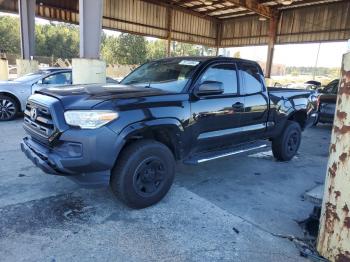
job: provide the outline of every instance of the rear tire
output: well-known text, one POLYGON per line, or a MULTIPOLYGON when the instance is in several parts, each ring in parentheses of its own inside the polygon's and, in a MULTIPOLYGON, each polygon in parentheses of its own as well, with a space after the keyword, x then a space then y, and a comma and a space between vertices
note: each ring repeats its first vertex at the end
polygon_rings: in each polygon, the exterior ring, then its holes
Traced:
POLYGON ((292 159, 296 154, 299 148, 301 140, 301 129, 299 124, 293 121, 288 121, 286 126, 283 132, 277 137, 272 140, 272 151, 275 158, 280 161, 288 161, 292 159))
POLYGON ((126 147, 122 152, 113 169, 110 182, 110 185, 113 192, 123 203, 132 208, 141 209, 152 205, 160 201, 166 194, 169 190, 173 182, 175 173, 175 161, 172 153, 166 145, 153 140, 139 140, 126 147))
POLYGON ((0 95, 0 121, 9 121, 14 119, 17 115, 19 110, 19 106, 16 100, 9 96, 4 95, 0 95))

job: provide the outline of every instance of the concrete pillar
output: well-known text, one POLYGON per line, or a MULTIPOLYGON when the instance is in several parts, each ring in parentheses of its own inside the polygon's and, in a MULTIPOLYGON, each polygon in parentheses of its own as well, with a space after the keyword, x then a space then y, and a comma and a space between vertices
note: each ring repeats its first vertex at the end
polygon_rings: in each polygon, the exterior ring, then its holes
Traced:
POLYGON ((102 29, 103 0, 79 0, 79 15, 80 37, 80 58, 73 59, 72 64, 73 84, 105 83, 106 83, 106 62, 99 60, 100 54, 100 48, 102 29))
POLYGON ((330 152, 327 171, 320 224, 320 228, 318 238, 317 248, 320 254, 331 261, 350 261, 350 166, 350 52, 343 56, 341 81, 338 88, 338 92, 336 110, 331 140, 330 152))
POLYGON ((95 59, 85 59, 79 58, 81 59, 73 59, 72 61, 73 75, 73 84, 80 84, 101 83, 106 83, 106 64, 104 61, 95 59))
POLYGON ((38 70, 38 62, 33 60, 32 59, 35 53, 35 16, 36 0, 19 0, 19 13, 20 17, 21 53, 22 59, 16 60, 17 68, 17 77, 30 73, 32 73, 38 70))
POLYGON ((99 59, 101 38, 102 30, 102 18, 103 4, 103 0, 79 0, 79 15, 80 37, 80 58, 99 59))
POLYGON ((270 78, 271 77, 271 73, 273 62, 274 48, 276 40, 277 29, 277 25, 278 17, 276 16, 274 16, 270 19, 269 24, 269 32, 268 47, 268 51, 266 65, 266 69, 265 76, 266 78, 270 78))
POLYGON ((38 61, 34 60, 20 59, 16 59, 17 73, 17 77, 19 77, 29 73, 32 73, 38 71, 39 68, 38 61))
POLYGON ((8 60, 6 59, 0 59, 0 81, 7 81, 9 77, 8 64, 8 60))
POLYGON ((21 53, 23 59, 30 59, 34 56, 35 48, 35 16, 36 0, 18 0, 19 6, 20 23, 21 41, 21 53))

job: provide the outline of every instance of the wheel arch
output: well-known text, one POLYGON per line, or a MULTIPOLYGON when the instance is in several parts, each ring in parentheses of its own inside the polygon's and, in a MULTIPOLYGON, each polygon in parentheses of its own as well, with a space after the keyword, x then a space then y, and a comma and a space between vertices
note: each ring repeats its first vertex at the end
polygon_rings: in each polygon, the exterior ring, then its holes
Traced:
POLYGON ((123 144, 119 147, 118 158, 123 149, 134 141, 142 139, 152 139, 161 143, 165 145, 170 149, 174 156, 174 158, 178 160, 182 158, 183 151, 182 144, 182 136, 184 130, 179 120, 172 118, 162 118, 164 119, 159 119, 134 123, 126 127, 120 132, 118 142, 123 144), (122 139, 122 141, 119 140, 122 139))
POLYGON ((302 130, 306 127, 307 121, 307 113, 305 109, 299 109, 301 110, 297 110, 293 111, 288 117, 288 120, 293 121, 299 124, 302 130))
POLYGON ((18 108, 19 111, 22 111, 22 106, 20 101, 17 96, 12 93, 5 91, 0 91, 0 95, 2 95, 10 97, 16 101, 18 108))

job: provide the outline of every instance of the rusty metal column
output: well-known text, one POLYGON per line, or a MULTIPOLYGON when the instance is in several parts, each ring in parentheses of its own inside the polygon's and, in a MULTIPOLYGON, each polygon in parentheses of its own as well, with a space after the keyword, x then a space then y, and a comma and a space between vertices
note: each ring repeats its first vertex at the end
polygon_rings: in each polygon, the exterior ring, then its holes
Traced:
POLYGON ((167 57, 170 57, 171 55, 171 45, 172 29, 172 23, 173 15, 173 11, 170 5, 167 9, 168 14, 168 18, 167 25, 168 29, 167 46, 167 57))
POLYGON ((350 261, 350 216, 349 212, 350 206, 350 52, 343 56, 341 80, 339 86, 336 109, 335 117, 331 140, 330 153, 326 178, 325 187, 318 239, 317 248, 321 255, 332 261, 350 261))
POLYGON ((276 41, 277 27, 278 16, 276 15, 274 15, 269 21, 269 32, 268 47, 268 51, 266 65, 266 70, 265 75, 268 79, 269 78, 271 77, 271 73, 273 61, 274 50, 274 46, 276 41))

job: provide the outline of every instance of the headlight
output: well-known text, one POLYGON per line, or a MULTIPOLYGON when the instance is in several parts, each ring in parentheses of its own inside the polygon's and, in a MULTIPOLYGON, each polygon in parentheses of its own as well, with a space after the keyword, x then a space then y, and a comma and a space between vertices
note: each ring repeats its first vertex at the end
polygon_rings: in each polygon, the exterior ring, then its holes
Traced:
POLYGON ((64 114, 66 122, 68 125, 75 126, 79 127, 83 129, 95 129, 100 127, 112 121, 118 117, 118 113, 113 111, 101 110, 73 110, 71 111, 66 111, 64 114))

